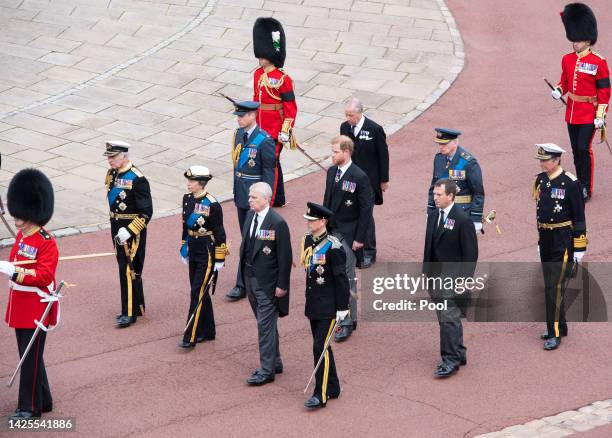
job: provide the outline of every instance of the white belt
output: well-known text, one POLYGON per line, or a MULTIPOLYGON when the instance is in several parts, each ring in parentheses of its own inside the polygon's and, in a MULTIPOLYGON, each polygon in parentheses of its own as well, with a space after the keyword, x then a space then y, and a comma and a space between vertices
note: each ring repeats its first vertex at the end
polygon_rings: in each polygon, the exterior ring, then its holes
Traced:
POLYGON ((53 326, 46 327, 40 322, 36 320, 34 322, 45 332, 53 330, 59 323, 61 314, 61 309, 58 297, 50 293, 54 292, 55 288, 54 282, 50 283, 47 287, 49 293, 46 293, 38 287, 28 286, 21 285, 9 280, 9 286, 12 290, 16 291, 25 292, 33 292, 38 294, 42 299, 39 301, 43 302, 56 301, 58 307, 57 312, 56 324, 53 326))

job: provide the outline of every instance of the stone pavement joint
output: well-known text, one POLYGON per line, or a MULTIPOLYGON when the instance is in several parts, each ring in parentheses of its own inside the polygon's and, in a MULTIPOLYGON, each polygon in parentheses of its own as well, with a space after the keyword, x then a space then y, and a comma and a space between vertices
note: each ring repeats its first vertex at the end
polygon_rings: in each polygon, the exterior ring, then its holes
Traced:
POLYGON ((577 409, 578 410, 565 411, 553 416, 544 417, 540 419, 532 420, 526 423, 507 427, 498 431, 483 434, 475 436, 474 438, 505 438, 514 437, 518 438, 537 437, 561 437, 568 436, 610 424, 612 424, 612 398, 607 400, 597 401, 591 404, 577 409))
MULTIPOLYGON (((8 2, 3 9, 8 12, 0 18, 0 58, 11 67, 0 71, 0 149, 4 160, 0 176, 0 194, 4 195, 12 174, 25 167, 38 167, 49 175, 58 193, 56 212, 48 227, 62 236, 105 228, 108 224, 103 176, 107 163, 101 153, 105 139, 116 136, 133 144, 130 155, 151 181, 156 218, 176 213, 184 190, 183 169, 197 162, 208 166, 215 175, 209 189, 221 200, 233 197, 229 140, 235 127, 231 105, 217 94, 221 92, 243 100, 252 96, 252 72, 258 65, 252 54, 251 29, 256 16, 275 16, 284 24, 288 43, 286 70, 294 79, 299 111, 295 131, 300 144, 319 162, 329 159, 329 139, 336 134, 343 119, 343 101, 351 95, 362 99, 368 115, 384 126, 389 136, 422 114, 447 90, 464 67, 464 49, 460 34, 443 0, 411 0, 409 8, 375 2, 343 0, 332 8, 323 0, 266 0, 247 4, 234 0, 191 1, 185 6, 176 5, 176 0, 161 0, 151 3, 109 2, 107 7, 70 6, 63 0, 44 2, 8 2)), ((286 181, 319 170, 296 151, 285 151, 282 158, 286 181)), ((10 235, 0 228, 0 240, 10 235)))

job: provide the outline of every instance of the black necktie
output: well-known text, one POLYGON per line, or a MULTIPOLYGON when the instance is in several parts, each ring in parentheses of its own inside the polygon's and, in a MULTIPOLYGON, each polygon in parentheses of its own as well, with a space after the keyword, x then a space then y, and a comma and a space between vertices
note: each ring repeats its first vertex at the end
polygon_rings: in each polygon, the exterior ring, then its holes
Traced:
POLYGON ((248 138, 249 136, 247 131, 244 131, 243 136, 243 147, 246 147, 247 141, 248 143, 248 138))
POLYGON ((444 210, 440 209, 439 216, 438 229, 440 229, 443 227, 444 223, 444 210))

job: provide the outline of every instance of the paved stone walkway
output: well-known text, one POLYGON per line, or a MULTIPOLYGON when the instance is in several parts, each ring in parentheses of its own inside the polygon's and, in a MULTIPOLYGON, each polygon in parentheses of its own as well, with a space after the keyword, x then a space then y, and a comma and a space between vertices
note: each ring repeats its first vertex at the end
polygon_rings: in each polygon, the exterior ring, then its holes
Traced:
MULTIPOLYGON (((210 190, 223 200, 231 197, 230 135, 235 126, 230 104, 214 93, 221 92, 244 100, 251 97, 252 72, 256 65, 251 46, 251 27, 257 16, 276 16, 284 25, 289 46, 285 70, 294 77, 299 111, 296 133, 305 149, 320 160, 328 156, 328 139, 337 132, 343 116, 343 101, 353 94, 363 99, 369 115, 392 133, 427 109, 451 84, 463 67, 463 46, 453 19, 442 0, 337 0, 331 3, 326 0, 158 0, 151 2, 131 0, 0 0, 0 127, 0 149, 2 156, 0 191, 3 197, 12 174, 26 166, 38 167, 51 177, 57 196, 55 217, 48 228, 65 234, 96 229, 107 222, 103 183, 107 163, 101 155, 105 139, 118 138, 131 142, 133 159, 151 181, 156 217, 175 213, 184 187, 183 170, 193 163, 207 164, 214 175, 210 190)), ((299 152, 285 151, 282 158, 287 180, 315 170, 299 152)), ((0 227, 0 239, 9 235, 0 227)))
POLYGON ((484 434, 476 436, 475 438, 528 438, 532 437, 543 438, 563 437, 573 435, 581 432, 585 432, 595 428, 612 424, 612 399, 594 402, 590 405, 582 407, 576 410, 566 411, 556 415, 534 420, 526 423, 508 427, 499 431, 484 434))

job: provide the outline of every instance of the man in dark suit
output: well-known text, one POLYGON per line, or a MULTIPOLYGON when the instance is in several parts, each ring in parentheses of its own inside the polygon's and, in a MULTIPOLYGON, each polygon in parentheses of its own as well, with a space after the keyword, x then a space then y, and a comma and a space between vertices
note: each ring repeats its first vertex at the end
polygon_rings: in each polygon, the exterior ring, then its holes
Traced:
MULTIPOLYGON (((349 137, 340 135, 332 139, 332 161, 334 165, 328 169, 324 199, 324 206, 334 213, 329 222, 329 227, 333 234, 341 234, 349 248, 354 252, 358 263, 363 267, 363 248, 369 225, 372 219, 373 201, 373 195, 370 181, 367 175, 357 166, 352 162, 351 158, 354 148, 353 142, 349 137)), ((350 316, 345 318, 336 336, 336 340, 342 341, 347 339, 356 327, 357 309, 356 298, 351 296, 350 316)))
MULTIPOLYGON (((442 278, 441 284, 449 283, 445 279, 467 278, 473 276, 478 256, 478 246, 474 223, 463 209, 454 202, 457 186, 453 180, 441 179, 434 184, 433 196, 436 209, 428 213, 423 264, 423 270, 429 279, 442 278)), ((455 373, 461 365, 466 365, 466 348, 463 344, 463 330, 460 318, 467 304, 468 296, 457 293, 453 288, 447 288, 440 285, 429 289, 433 302, 445 304, 445 310, 436 310, 440 328, 440 348, 442 360, 434 374, 439 377, 447 377, 455 373)))
POLYGON ((289 311, 289 288, 292 263, 292 253, 289 229, 287 224, 281 216, 269 207, 273 189, 266 183, 260 182, 252 185, 249 191, 249 203, 252 209, 247 213, 242 232, 242 242, 240 250, 240 267, 248 298, 257 321, 260 357, 260 365, 247 380, 248 385, 259 386, 274 381, 275 374, 283 372, 283 366, 279 349, 279 338, 277 326, 278 317, 287 316, 289 311))
MULTIPOLYGON (((355 149, 352 155, 353 162, 369 176, 374 195, 374 205, 383 205, 383 194, 389 187, 389 156, 385 133, 383 127, 363 115, 363 106, 360 100, 354 97, 349 99, 345 107, 346 122, 341 123, 340 134, 348 136, 355 143, 355 149)), ((374 216, 372 216, 364 244, 364 268, 376 261, 376 241, 374 216)))
MULTIPOLYGON (((257 125, 256 120, 259 103, 250 101, 238 102, 232 100, 235 108, 234 115, 236 115, 239 128, 235 131, 232 146, 232 156, 234 167, 234 181, 233 188, 234 200, 237 210, 240 229, 242 231, 246 216, 249 211, 249 188, 256 182, 264 182, 273 187, 274 183, 276 163, 275 149, 276 147, 274 139, 257 125)), ((241 275, 238 271, 236 286, 230 290, 226 296, 229 300, 234 301, 244 298, 246 294, 241 275)))

